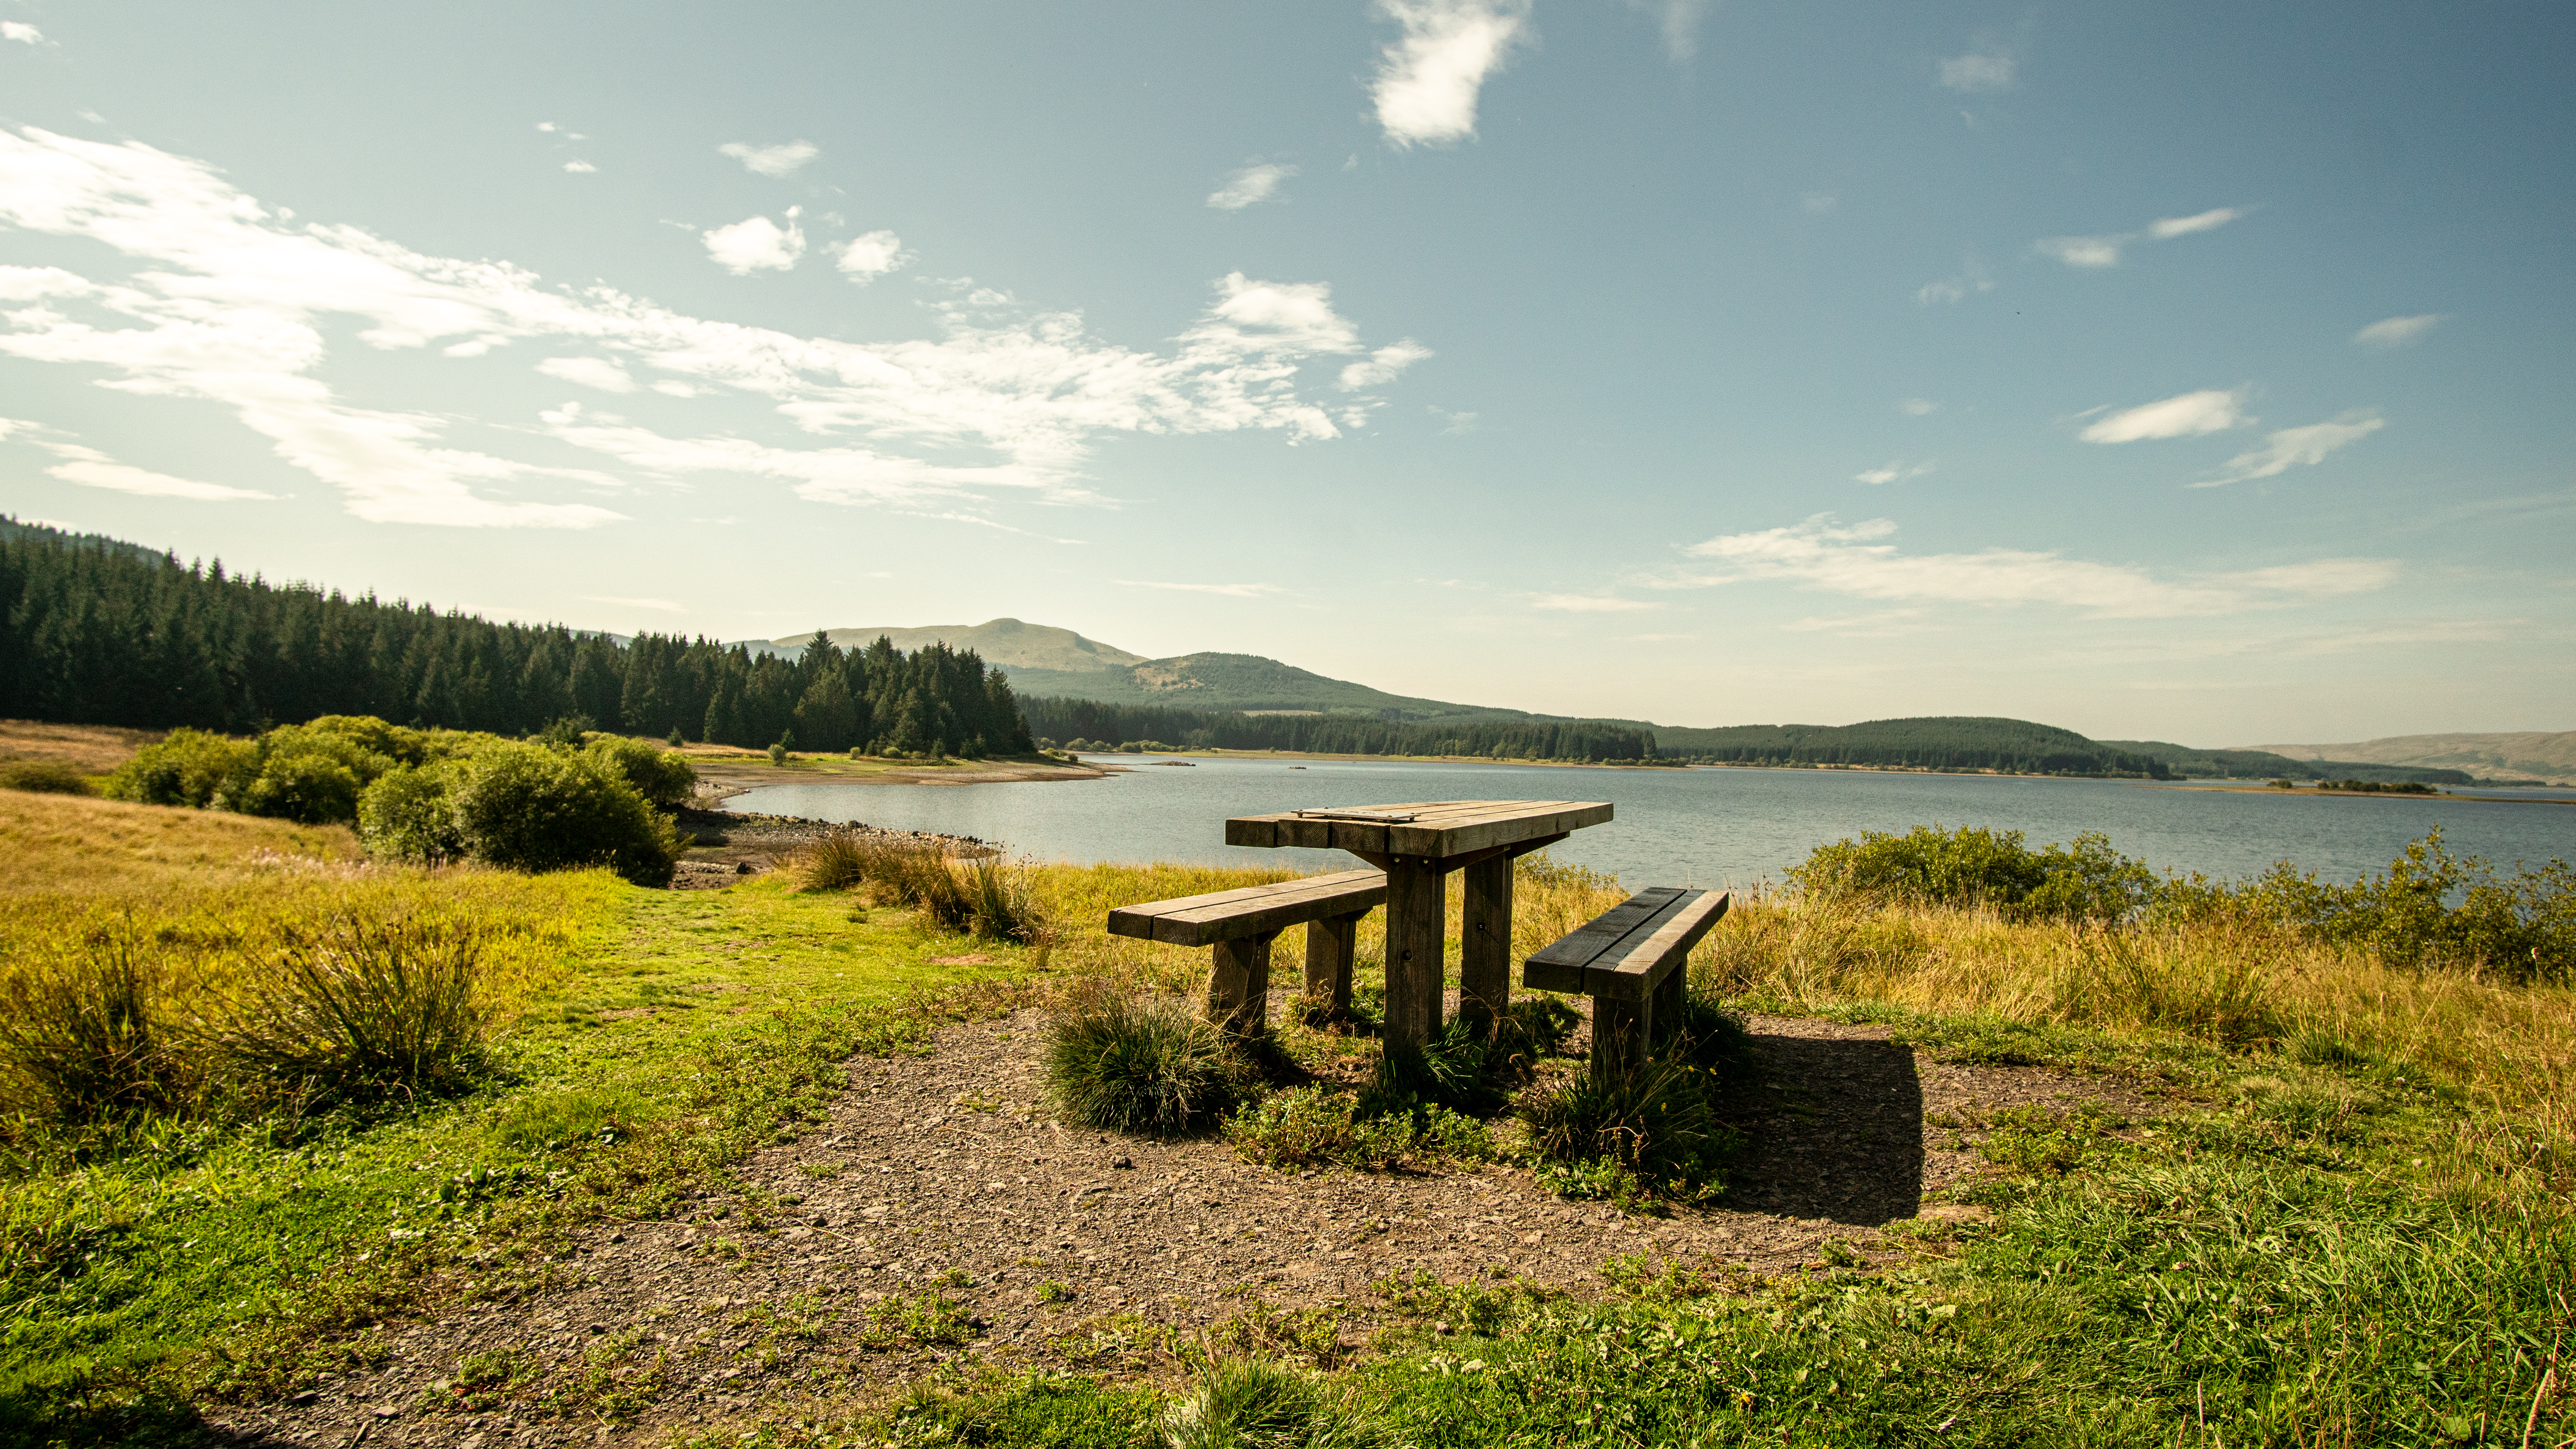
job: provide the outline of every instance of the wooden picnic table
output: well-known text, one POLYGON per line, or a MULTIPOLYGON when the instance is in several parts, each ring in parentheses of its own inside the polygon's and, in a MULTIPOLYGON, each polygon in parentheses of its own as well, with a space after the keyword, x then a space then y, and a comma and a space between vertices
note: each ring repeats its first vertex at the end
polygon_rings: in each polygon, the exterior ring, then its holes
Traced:
POLYGON ((1487 1022, 1508 1004, 1511 985, 1512 858, 1565 839, 1572 831, 1612 820, 1612 806, 1605 802, 1464 800, 1294 811, 1228 819, 1225 838, 1228 845, 1341 849, 1386 872, 1386 1001, 1384 1038, 1389 1045, 1420 1047, 1440 1031, 1444 981, 1445 877, 1450 871, 1466 871, 1462 944, 1461 1017, 1487 1022))

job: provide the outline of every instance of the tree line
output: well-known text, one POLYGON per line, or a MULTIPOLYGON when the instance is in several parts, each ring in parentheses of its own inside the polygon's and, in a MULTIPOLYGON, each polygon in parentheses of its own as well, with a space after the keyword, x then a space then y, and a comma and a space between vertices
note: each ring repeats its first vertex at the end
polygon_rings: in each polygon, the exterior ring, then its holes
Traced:
POLYGON ((1114 704, 1073 698, 1033 697, 1023 703, 1033 734, 1064 743, 1086 742, 1105 749, 1128 743, 1153 743, 1177 747, 1368 755, 1479 756, 1491 758, 1646 762, 1657 758, 1654 737, 1644 729, 1591 722, 1512 719, 1411 723, 1354 715, 1254 714, 1114 704))
POLYGON ((1796 765, 1853 765, 1940 770, 1988 770, 2011 773, 2170 779, 2171 769, 2154 756, 2112 748, 2071 731, 2020 720, 1984 717, 1924 717, 1866 722, 1849 726, 1760 725, 1702 729, 1660 728, 1656 734, 1665 758, 1712 763, 1796 765))
POLYGON ((882 638, 863 650, 842 650, 820 635, 792 660, 700 638, 646 634, 624 641, 550 625, 499 624, 459 612, 293 583, 276 585, 103 540, 77 539, 40 526, 12 523, 0 541, 0 717, 145 728, 191 727, 240 734, 329 715, 370 715, 405 726, 523 735, 570 718, 611 730, 759 748, 785 739, 792 749, 978 756, 1032 751, 1030 730, 1007 679, 971 652, 935 644, 906 655, 882 638))

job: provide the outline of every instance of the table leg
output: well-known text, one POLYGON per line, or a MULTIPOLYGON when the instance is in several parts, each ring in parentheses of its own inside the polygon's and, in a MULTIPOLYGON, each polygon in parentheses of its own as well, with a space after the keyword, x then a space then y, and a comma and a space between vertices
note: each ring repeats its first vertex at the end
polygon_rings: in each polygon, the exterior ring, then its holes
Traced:
POLYGON ((1471 864, 1464 869, 1464 904, 1462 926, 1462 981, 1460 1015, 1474 1024, 1480 1035, 1490 1035, 1495 1019, 1508 1007, 1510 998, 1511 936, 1513 901, 1513 860, 1506 855, 1471 864))
POLYGON ((1444 970, 1445 902, 1443 874, 1436 859, 1395 855, 1387 860, 1385 1046, 1420 1049, 1440 1030, 1444 970))
POLYGON ((1214 963, 1209 987, 1208 1020, 1232 1034, 1250 1036, 1265 1032, 1270 953, 1275 933, 1216 942, 1214 946, 1214 963))
POLYGON ((1356 930, 1362 916, 1354 914, 1321 919, 1308 923, 1305 956, 1305 991, 1311 1002, 1325 1005, 1336 1019, 1347 1016, 1349 1011, 1356 930))

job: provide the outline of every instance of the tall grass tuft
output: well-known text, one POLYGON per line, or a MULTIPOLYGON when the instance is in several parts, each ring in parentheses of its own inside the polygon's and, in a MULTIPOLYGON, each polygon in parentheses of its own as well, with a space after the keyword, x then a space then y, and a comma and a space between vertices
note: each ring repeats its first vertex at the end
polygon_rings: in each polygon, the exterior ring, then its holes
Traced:
POLYGON ((1320 1381, 1289 1367, 1263 1358, 1213 1361, 1200 1373, 1190 1391, 1175 1401, 1163 1416, 1163 1439, 1170 1449, 1373 1449, 1394 1442, 1383 1426, 1344 1395, 1331 1394, 1320 1381))
POLYGON ((68 764, 47 760, 0 760, 0 788, 35 793, 93 795, 97 793, 88 776, 68 764))
POLYGON ((1726 1068, 1713 1068, 1693 1059, 1694 1039, 1683 1035, 1640 1067, 1599 1079, 1589 1072, 1524 1104, 1522 1114, 1534 1153, 1553 1170, 1543 1170, 1542 1179, 1570 1195, 1615 1197, 1638 1207, 1660 1198, 1694 1203, 1714 1199, 1724 1188, 1724 1167, 1743 1146, 1743 1135, 1718 1115, 1726 1068))
POLYGON ((329 1102, 450 1094, 469 1084, 484 1068, 488 1013, 476 1002, 477 945, 470 940, 400 919, 375 920, 344 915, 321 930, 293 929, 274 958, 275 980, 254 987, 240 1017, 217 1034, 219 1056, 230 1073, 298 1100, 329 1102))
POLYGON ((1046 1050, 1045 1075, 1050 1092, 1068 1117, 1086 1126, 1121 1132, 1186 1133, 1212 1126, 1246 1096, 1250 1072, 1229 1048, 1223 1032, 1173 1002, 1098 987, 1055 1013, 1046 1050))
POLYGON ((163 1019, 164 971, 128 922, 9 975, 0 988, 0 1112, 60 1122, 85 1123, 167 1109, 188 1093, 191 1074, 171 1039, 170 1023, 163 1019))
POLYGON ((797 854, 787 868, 802 889, 813 890, 864 888, 881 898, 914 907, 942 929, 968 933, 988 939, 1035 943, 1046 929, 1027 867, 990 853, 964 860, 953 858, 937 840, 835 828, 797 854))

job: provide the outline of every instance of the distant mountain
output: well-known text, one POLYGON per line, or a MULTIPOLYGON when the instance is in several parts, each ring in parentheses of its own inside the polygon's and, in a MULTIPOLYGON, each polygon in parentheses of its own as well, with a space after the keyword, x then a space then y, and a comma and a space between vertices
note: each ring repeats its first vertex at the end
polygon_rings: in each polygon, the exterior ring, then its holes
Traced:
POLYGON ((2472 775, 2459 769, 2336 759, 2302 759, 2262 750, 2229 749, 2211 750, 2160 741, 2102 741, 2105 747, 2156 758, 2177 774, 2199 779, 2353 779, 2382 782, 2418 781, 2438 785, 2468 785, 2476 782, 2472 775))
POLYGON ((2354 761, 2385 765, 2457 769, 2479 776, 2544 779, 2554 784, 2576 784, 2576 731, 2472 734, 2433 734, 2390 737, 2355 743, 2319 744, 2278 744, 2253 747, 2292 759, 2354 761))
MULTIPOLYGON (((1147 664, 1146 658, 1089 639, 1073 631, 1004 617, 976 625, 890 626, 826 629, 827 638, 842 648, 864 648, 883 635, 896 649, 909 653, 936 642, 977 652, 988 664, 1002 666, 1017 678, 1025 671, 1049 674, 1092 675, 1147 664)), ((810 631, 773 639, 738 641, 758 653, 799 654, 813 638, 810 631)))

